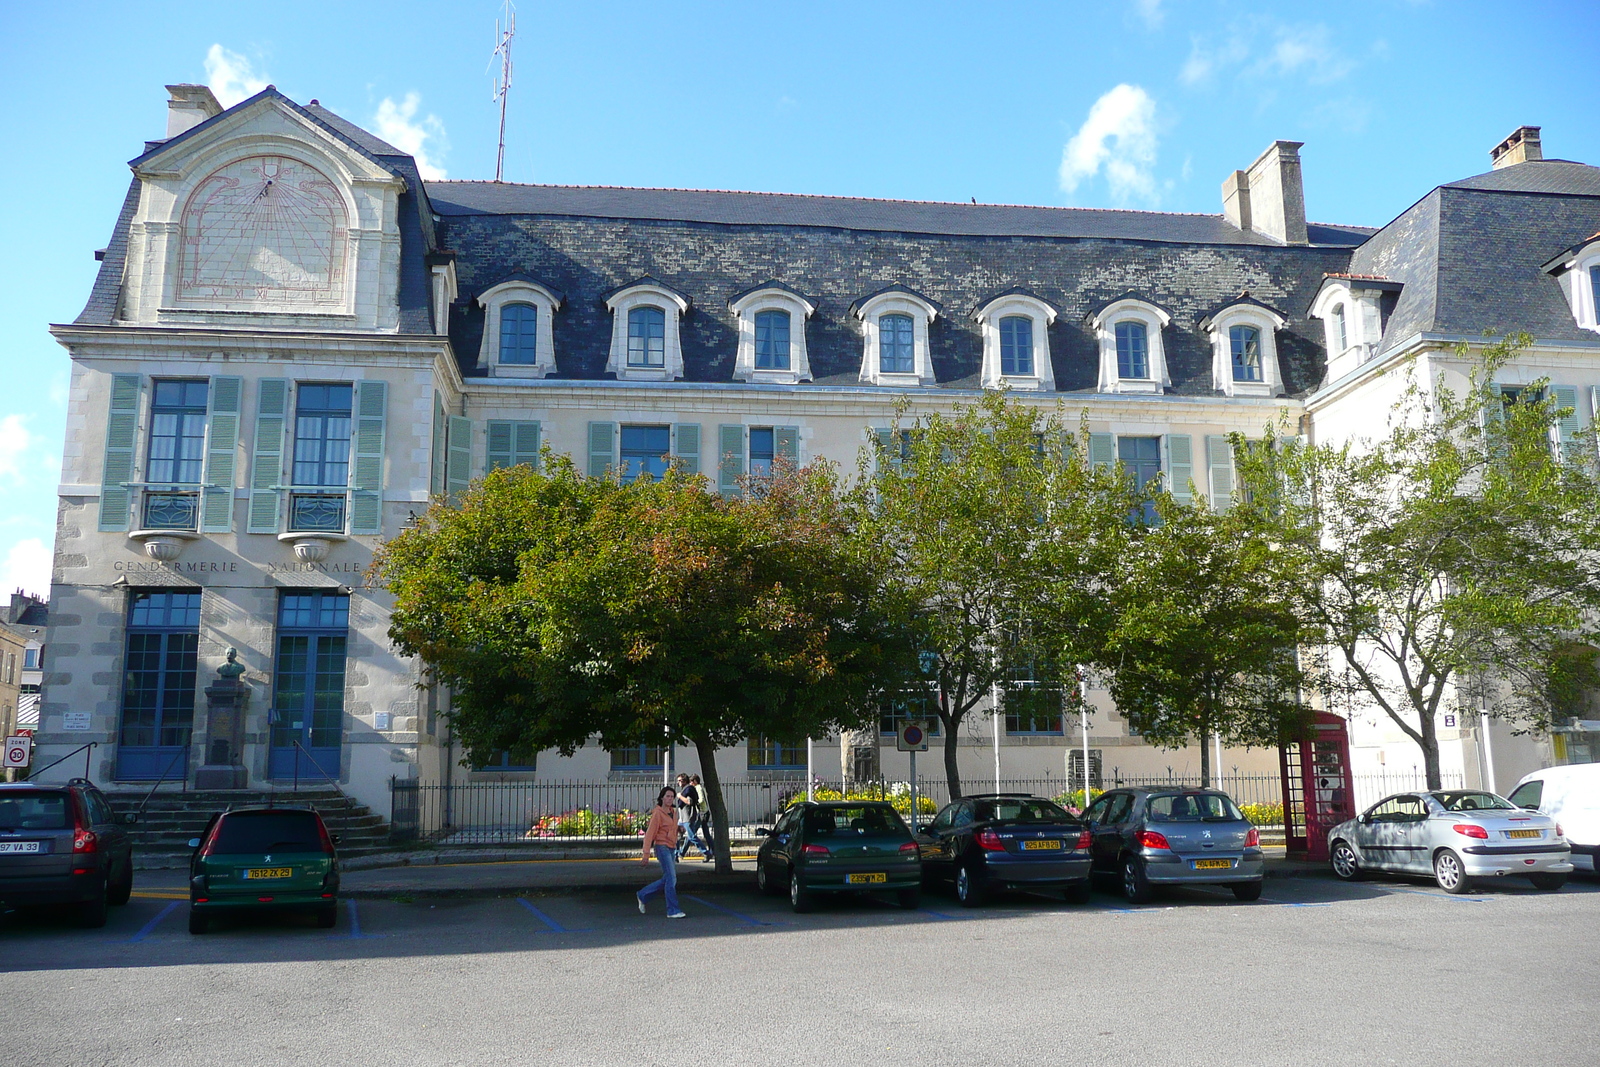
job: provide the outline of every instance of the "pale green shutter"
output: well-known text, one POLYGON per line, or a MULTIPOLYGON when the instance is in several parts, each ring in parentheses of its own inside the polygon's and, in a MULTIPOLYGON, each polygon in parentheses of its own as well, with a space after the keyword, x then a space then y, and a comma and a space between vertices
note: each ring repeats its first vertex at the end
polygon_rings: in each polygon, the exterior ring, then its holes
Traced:
POLYGON ((450 505, 458 506, 470 483, 472 450, 472 421, 466 417, 451 416, 448 420, 446 479, 446 489, 450 505))
POLYGON ((590 477, 605 477, 609 471, 617 466, 617 424, 612 422, 589 422, 588 427, 588 450, 589 456, 588 473, 590 477))
POLYGON ((677 461, 682 472, 689 475, 696 475, 700 474, 701 426, 697 424, 674 424, 672 428, 672 454, 677 461))
POLYGON ((434 412, 432 428, 432 441, 430 457, 430 495, 436 497, 445 493, 446 459, 446 417, 441 397, 436 391, 434 395, 434 412))
POLYGON ((513 466, 513 429, 514 425, 511 421, 490 420, 487 424, 486 472, 513 466))
POLYGON ((356 383, 356 421, 353 446, 352 481, 350 533, 354 535, 380 535, 382 520, 383 472, 386 432, 387 383, 378 380, 364 380, 356 383))
POLYGON ((201 495, 201 530, 208 533, 226 533, 231 531, 235 498, 239 418, 241 410, 242 378, 230 377, 212 377, 210 385, 204 484, 201 495))
POLYGON ((1092 465, 1102 467, 1110 467, 1116 464, 1115 435, 1103 433, 1090 433, 1089 459, 1092 465))
POLYGON ((1192 439, 1190 435, 1167 435, 1168 447, 1169 480, 1168 489, 1176 500, 1184 504, 1192 503, 1193 496, 1191 487, 1193 476, 1192 439))
POLYGON ((1207 435, 1206 442, 1209 494, 1210 503, 1214 511, 1228 510, 1232 503, 1234 470, 1232 445, 1225 435, 1207 435))
POLYGON ((1581 421, 1577 408, 1577 391, 1575 387, 1556 385, 1551 387, 1555 409, 1570 409, 1567 414, 1559 418, 1558 425, 1560 448, 1560 458, 1564 461, 1570 461, 1575 458, 1574 444, 1576 436, 1581 429, 1581 421))
POLYGON ((720 425, 718 432, 718 487, 723 496, 733 496, 739 491, 739 480, 745 475, 745 427, 741 425, 720 425))
POLYGON ((112 377, 110 404, 105 443, 99 519, 99 529, 103 531, 124 531, 128 529, 130 507, 134 494, 130 484, 134 476, 134 465, 142 384, 141 376, 136 374, 117 374, 112 377))
POLYGON ((487 471, 526 464, 537 469, 540 450, 540 423, 536 421, 491 420, 487 426, 487 471))
POLYGON ((280 531, 282 491, 279 487, 282 479, 284 442, 288 412, 289 383, 287 379, 262 379, 258 384, 258 400, 252 459, 252 473, 246 532, 275 534, 280 531))
POLYGON ((790 465, 799 466, 799 427, 780 426, 774 428, 774 451, 776 459, 787 461, 790 465))

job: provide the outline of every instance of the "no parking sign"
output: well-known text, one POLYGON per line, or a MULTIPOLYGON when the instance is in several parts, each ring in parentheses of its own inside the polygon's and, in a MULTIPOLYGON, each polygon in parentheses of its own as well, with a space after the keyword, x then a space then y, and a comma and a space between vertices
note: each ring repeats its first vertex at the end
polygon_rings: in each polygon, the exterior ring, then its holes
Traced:
POLYGON ((908 722, 901 725, 897 737, 897 750, 904 752, 924 752, 928 750, 928 737, 925 724, 918 722, 908 722))
POLYGON ((33 739, 30 735, 12 735, 6 737, 5 742, 3 766, 8 769, 13 768, 26 768, 31 761, 31 750, 33 739))

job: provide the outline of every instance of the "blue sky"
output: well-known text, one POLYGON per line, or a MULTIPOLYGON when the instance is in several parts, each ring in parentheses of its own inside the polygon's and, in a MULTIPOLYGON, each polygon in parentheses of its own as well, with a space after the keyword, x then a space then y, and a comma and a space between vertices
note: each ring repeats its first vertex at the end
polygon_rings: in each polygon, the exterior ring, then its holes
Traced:
MULTIPOLYGON (((1276 139, 1302 140, 1306 199, 1312 220, 1382 225, 1437 184, 1488 169, 1488 149, 1519 124, 1542 124, 1546 155, 1600 164, 1593 86, 1600 20, 1599 3, 1368 2, 1247 4, 1225 0, 1104 0, 1094 3, 612 3, 529 3, 519 6, 505 173, 509 181, 765 190, 901 198, 1218 212, 1221 180, 1276 139)), ((497 118, 488 66, 500 4, 491 0, 366 3, 276 1, 270 4, 81 3, 70 7, 0 0, 0 94, 8 162, 0 170, 9 254, 0 259, 0 354, 8 387, 0 395, 0 594, 18 586, 46 593, 69 364, 45 328, 79 312, 130 177, 125 163, 165 131, 165 83, 208 82, 229 103, 268 82, 302 103, 312 98, 417 154, 435 173, 454 178, 493 178, 497 118)))

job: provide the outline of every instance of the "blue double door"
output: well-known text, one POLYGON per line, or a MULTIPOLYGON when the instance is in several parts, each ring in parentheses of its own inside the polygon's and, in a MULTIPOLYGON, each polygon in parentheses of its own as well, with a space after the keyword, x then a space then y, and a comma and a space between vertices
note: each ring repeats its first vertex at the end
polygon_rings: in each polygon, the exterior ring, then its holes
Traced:
POLYGON ((280 600, 271 715, 268 776, 273 779, 339 779, 344 727, 344 697, 348 635, 348 595, 317 591, 285 593, 280 600))

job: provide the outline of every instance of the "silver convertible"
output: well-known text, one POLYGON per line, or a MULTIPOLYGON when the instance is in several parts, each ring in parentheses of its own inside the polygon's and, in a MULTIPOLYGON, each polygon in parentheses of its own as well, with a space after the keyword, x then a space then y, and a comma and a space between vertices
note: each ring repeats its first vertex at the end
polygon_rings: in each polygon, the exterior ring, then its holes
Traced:
POLYGON ((1570 848, 1559 825, 1550 817, 1516 807, 1497 795, 1483 791, 1447 790, 1399 794, 1386 798, 1355 819, 1337 825, 1328 832, 1330 862, 1336 877, 1353 881, 1369 871, 1432 875, 1441 889, 1453 894, 1469 892, 1474 880, 1510 876, 1527 876, 1539 890, 1560 890, 1573 868, 1570 848))

